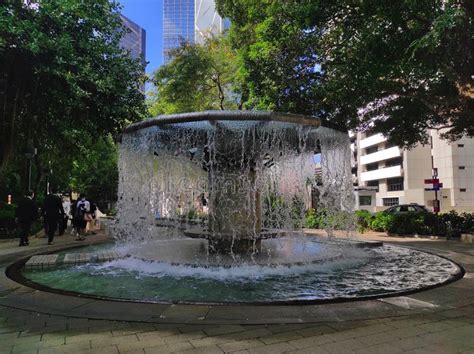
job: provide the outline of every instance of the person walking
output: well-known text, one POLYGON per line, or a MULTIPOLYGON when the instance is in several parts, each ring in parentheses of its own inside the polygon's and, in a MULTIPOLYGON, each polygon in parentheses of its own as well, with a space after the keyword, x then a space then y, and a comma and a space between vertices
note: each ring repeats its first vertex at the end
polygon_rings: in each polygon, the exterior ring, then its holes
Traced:
POLYGON ((20 241, 19 246, 28 246, 29 242, 28 238, 31 231, 31 226, 33 222, 37 219, 38 215, 38 209, 36 204, 34 200, 34 191, 28 191, 24 198, 21 199, 15 212, 15 217, 20 229, 20 241))
POLYGON ((70 213, 71 213, 71 204, 68 198, 69 197, 64 196, 63 199, 62 204, 64 213, 62 218, 59 223, 59 230, 58 234, 59 236, 63 235, 67 227, 68 222, 70 213))
POLYGON ((85 240, 85 234, 87 223, 91 218, 90 215, 90 204, 85 195, 84 194, 80 194, 79 198, 76 204, 74 217, 78 235, 76 239, 77 241, 81 241, 85 240))
POLYGON ((46 227, 46 232, 48 236, 48 245, 54 244, 53 239, 59 223, 62 219, 64 214, 61 198, 51 192, 44 200, 43 209, 43 215, 46 227))

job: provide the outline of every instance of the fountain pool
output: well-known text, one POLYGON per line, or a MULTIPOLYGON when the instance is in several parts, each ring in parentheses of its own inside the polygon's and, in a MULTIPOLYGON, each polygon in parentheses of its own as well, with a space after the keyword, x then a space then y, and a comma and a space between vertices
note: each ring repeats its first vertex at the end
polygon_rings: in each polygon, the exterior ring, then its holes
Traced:
POLYGON ((119 168, 120 172, 117 219, 112 231, 116 242, 60 253, 58 266, 47 269, 23 269, 21 276, 28 285, 46 290, 86 296, 145 302, 217 304, 230 303, 284 304, 341 301, 398 295, 441 285, 459 278, 463 271, 458 265, 444 258, 416 250, 388 245, 360 243, 354 236, 353 199, 348 135, 323 126, 318 118, 268 112, 244 112, 212 111, 163 116, 137 123, 125 129, 121 142, 119 168), (74 265, 59 265, 65 254, 73 252, 88 253, 114 249, 121 257, 105 263, 90 262, 74 265), (326 231, 326 237, 307 236, 303 231, 306 211, 312 205, 323 211, 317 223, 326 231), (335 229, 346 230, 346 239, 332 236, 335 229))

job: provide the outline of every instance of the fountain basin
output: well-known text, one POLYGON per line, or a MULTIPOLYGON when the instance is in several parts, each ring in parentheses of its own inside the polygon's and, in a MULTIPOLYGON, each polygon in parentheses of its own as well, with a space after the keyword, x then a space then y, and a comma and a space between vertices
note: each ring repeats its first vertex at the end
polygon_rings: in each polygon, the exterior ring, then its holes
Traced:
MULTIPOLYGON (((211 304, 306 304, 360 300, 403 295, 439 286, 459 279, 464 273, 463 269, 455 263, 442 257, 412 249, 388 245, 369 249, 343 246, 337 247, 318 242, 306 241, 314 250, 324 251, 317 259, 318 252, 313 253, 314 261, 300 262, 296 259, 289 262, 268 264, 266 260, 244 259, 217 259, 202 266, 207 249, 204 244, 201 248, 203 253, 180 259, 161 258, 153 254, 145 259, 134 256, 105 263, 94 263, 72 266, 60 266, 55 269, 20 269, 15 280, 43 290, 85 297, 111 299, 126 301, 160 303, 211 304)), ((110 249, 125 253, 145 245, 120 246, 108 244, 101 246, 101 250, 110 249)), ((173 247, 173 241, 166 247, 162 247, 163 256, 173 247)), ((306 246, 295 243, 290 253, 294 254, 295 250, 306 246)), ((86 247, 76 252, 96 251, 86 247)), ((185 249, 194 249, 184 245, 180 245, 185 249)), ((177 240, 176 246, 183 240, 177 240)))

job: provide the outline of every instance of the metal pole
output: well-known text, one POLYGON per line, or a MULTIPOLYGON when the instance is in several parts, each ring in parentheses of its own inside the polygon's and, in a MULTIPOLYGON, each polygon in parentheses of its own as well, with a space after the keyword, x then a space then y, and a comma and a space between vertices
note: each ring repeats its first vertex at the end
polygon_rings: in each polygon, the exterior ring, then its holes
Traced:
POLYGON ((31 159, 28 159, 29 163, 28 172, 28 191, 32 190, 31 189, 31 180, 32 170, 31 172, 32 168, 32 163, 31 159))

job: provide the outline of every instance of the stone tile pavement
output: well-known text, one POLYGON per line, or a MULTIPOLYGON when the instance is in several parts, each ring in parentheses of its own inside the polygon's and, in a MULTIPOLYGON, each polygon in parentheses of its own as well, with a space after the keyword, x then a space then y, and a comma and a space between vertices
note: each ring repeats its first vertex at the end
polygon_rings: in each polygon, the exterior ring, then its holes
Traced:
POLYGON ((367 320, 320 323, 259 325, 202 325, 166 324, 96 320, 49 315, 2 307, 0 317, 0 353, 177 353, 331 353, 474 353, 474 309, 470 307, 456 313, 447 312, 443 313, 367 320))
MULTIPOLYGON (((347 317, 331 316, 330 305, 318 305, 307 307, 309 313, 327 313, 327 320, 320 318, 311 323, 238 324, 218 324, 214 323, 186 324, 186 313, 180 313, 184 323, 167 323, 163 321, 124 321, 83 317, 74 317, 66 311, 60 315, 49 314, 41 308, 27 310, 18 308, 13 301, 7 306, 0 301, 0 353, 143 353, 201 353, 205 354, 222 353, 400 353, 474 353, 474 246, 443 241, 431 241, 422 240, 417 246, 462 260, 467 272, 465 279, 441 288, 409 296, 418 301, 428 301, 435 304, 438 297, 442 305, 420 311, 398 310, 396 298, 392 303, 381 303, 385 307, 393 306, 394 312, 385 311, 374 314, 374 307, 365 302, 354 302, 337 305, 347 308, 347 317)), ((21 256, 23 249, 10 242, 2 242, 0 246, 0 263, 5 264, 21 256)), ((32 246, 42 250, 46 247, 41 239, 32 241, 32 246)), ((63 246, 74 241, 67 236, 57 242, 63 246)), ((40 298, 54 298, 55 294, 39 293, 40 298)), ((0 288, 0 300, 13 294, 2 293, 0 288)), ((403 240, 390 240, 398 243, 415 242, 403 240)), ((372 234, 370 238, 378 238, 372 234)), ((239 307, 232 310, 238 312, 239 307)))

